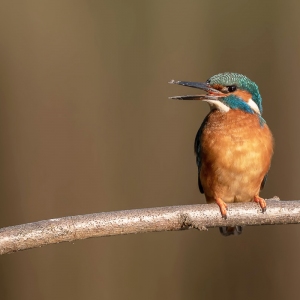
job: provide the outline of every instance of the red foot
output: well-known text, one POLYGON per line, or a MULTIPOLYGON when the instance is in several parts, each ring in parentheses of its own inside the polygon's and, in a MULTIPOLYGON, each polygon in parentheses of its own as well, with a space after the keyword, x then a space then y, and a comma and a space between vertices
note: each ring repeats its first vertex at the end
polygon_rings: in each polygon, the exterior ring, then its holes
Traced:
POLYGON ((220 198, 216 198, 215 200, 217 204, 219 207, 222 217, 223 218, 226 220, 227 218, 227 206, 225 202, 220 198))
POLYGON ((263 213, 266 211, 266 201, 262 198, 257 195, 255 195, 253 200, 255 200, 253 201, 259 204, 261 208, 263 213))

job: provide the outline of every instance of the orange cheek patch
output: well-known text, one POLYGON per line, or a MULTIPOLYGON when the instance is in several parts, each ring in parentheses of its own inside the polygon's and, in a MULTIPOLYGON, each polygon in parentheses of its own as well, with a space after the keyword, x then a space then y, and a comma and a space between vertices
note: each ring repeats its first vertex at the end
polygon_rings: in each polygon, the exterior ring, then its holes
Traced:
POLYGON ((236 91, 230 94, 233 94, 242 99, 243 101, 248 102, 250 98, 251 100, 252 96, 249 92, 240 90, 236 91))
POLYGON ((223 87, 223 86, 218 84, 209 85, 211 86, 211 87, 217 90, 221 90, 223 87))
POLYGON ((211 92, 213 91, 207 92, 211 95, 220 96, 226 96, 226 94, 222 93, 223 86, 222 85, 214 84, 215 85, 210 85, 210 87, 212 87, 214 89, 220 91, 218 92, 211 92))

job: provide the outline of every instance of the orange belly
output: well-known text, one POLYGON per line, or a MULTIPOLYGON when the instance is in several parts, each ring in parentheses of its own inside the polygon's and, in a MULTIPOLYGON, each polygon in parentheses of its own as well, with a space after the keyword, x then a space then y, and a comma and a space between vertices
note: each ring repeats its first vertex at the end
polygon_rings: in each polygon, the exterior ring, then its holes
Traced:
POLYGON ((256 114, 251 114, 238 110, 231 110, 226 113, 215 111, 210 114, 208 121, 202 132, 201 139, 201 162, 200 179, 203 187, 207 202, 214 202, 216 198, 220 198, 226 202, 247 202, 252 201, 254 196, 259 194, 261 184, 270 167, 271 159, 273 152, 273 140, 271 132, 265 123, 262 127, 256 114))

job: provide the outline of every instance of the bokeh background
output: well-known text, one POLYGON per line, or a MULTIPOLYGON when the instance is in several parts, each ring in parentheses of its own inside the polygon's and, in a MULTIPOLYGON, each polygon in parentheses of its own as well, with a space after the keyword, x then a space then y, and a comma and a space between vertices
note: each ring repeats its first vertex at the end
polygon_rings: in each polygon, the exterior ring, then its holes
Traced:
MULTIPOLYGON (((193 149, 194 137, 209 107, 201 102, 169 101, 168 96, 188 93, 187 89, 166 84, 170 79, 202 81, 217 73, 231 71, 245 74, 258 84, 263 98, 264 116, 275 135, 276 145, 272 167, 263 196, 268 197, 276 195, 285 200, 300 199, 299 118, 300 20, 300 1, 196 1, 154 0, 150 1, 70 0, 2 0, 0 7, 0 227, 65 216, 117 210, 173 205, 205 203, 197 188, 197 171, 193 149)), ((44 247, 0 257, 0 287, 1 299, 218 299, 299 299, 300 243, 300 225, 248 227, 240 237, 223 238, 216 230, 154 233, 93 239, 44 247)))

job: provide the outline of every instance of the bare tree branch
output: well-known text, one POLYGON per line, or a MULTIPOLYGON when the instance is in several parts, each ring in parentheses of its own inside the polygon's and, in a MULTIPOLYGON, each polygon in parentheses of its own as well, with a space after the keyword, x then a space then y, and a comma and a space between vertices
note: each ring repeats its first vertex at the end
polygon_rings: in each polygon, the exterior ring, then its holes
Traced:
POLYGON ((223 226, 234 226, 239 225, 244 226, 254 225, 293 224, 300 223, 300 201, 279 201, 277 197, 267 200, 267 209, 266 213, 261 213, 259 206, 254 203, 237 203, 228 205, 228 220, 222 219, 217 205, 213 204, 191 205, 152 208, 98 213, 85 215, 73 216, 47 220, 4 228, 0 229, 0 255, 56 243, 67 242, 94 237, 110 236, 115 235, 161 231, 172 231, 193 228, 200 230, 206 230, 209 228, 223 226))

